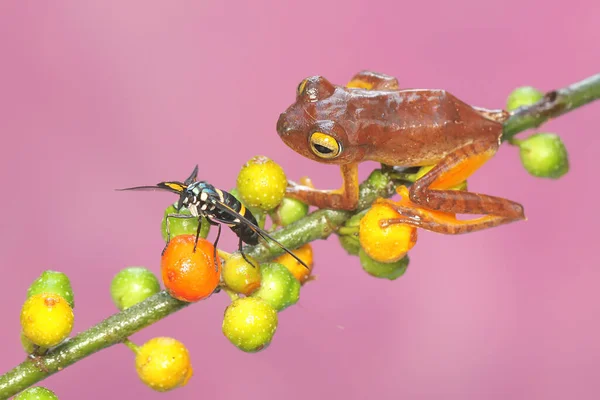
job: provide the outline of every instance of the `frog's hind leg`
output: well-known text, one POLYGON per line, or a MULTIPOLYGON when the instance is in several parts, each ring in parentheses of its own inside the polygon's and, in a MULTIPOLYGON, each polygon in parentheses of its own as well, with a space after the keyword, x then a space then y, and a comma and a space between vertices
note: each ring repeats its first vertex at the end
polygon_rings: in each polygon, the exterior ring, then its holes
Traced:
POLYGON ((400 187, 399 192, 403 198, 399 203, 394 203, 394 207, 402 214, 403 218, 387 221, 382 224, 403 223, 436 232, 450 234, 458 234, 480 230, 516 221, 525 219, 523 207, 518 203, 502 198, 464 191, 448 189, 464 181, 494 155, 498 147, 497 142, 483 141, 476 141, 452 152, 410 187, 410 190, 400 187), (484 216, 469 220, 460 220, 456 218, 456 214, 476 214, 484 216))
POLYGON ((346 86, 349 88, 357 88, 371 90, 397 90, 399 86, 397 78, 384 74, 371 71, 365 70, 355 74, 346 86))

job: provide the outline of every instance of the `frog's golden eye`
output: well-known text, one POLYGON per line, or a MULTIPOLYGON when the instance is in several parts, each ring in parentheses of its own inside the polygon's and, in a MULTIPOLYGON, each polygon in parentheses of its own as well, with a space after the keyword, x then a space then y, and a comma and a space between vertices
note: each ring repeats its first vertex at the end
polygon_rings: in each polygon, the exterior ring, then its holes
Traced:
POLYGON ((300 96, 304 91, 306 87, 307 81, 309 79, 305 79, 298 85, 297 90, 297 95, 300 96))
POLYGON ((311 148, 314 154, 315 154, 319 157, 326 159, 331 159, 336 157, 342 152, 342 147, 340 143, 333 137, 327 134, 320 132, 314 132, 309 139, 311 148))

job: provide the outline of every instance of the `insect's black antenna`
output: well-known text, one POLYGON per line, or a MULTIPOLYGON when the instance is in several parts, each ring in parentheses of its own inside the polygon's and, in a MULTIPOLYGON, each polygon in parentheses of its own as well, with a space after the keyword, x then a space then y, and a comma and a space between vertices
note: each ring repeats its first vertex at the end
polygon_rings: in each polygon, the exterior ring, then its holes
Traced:
POLYGON ((141 186, 118 189, 115 190, 119 191, 160 191, 160 190, 164 191, 168 191, 173 193, 180 194, 186 189, 187 185, 180 182, 173 181, 171 182, 161 182, 155 185, 151 186, 141 186))
POLYGON ((196 181, 197 176, 198 172, 198 165, 196 165, 190 176, 184 181, 184 185, 187 186, 196 181))
POLYGON ((251 230, 252 229, 260 236, 265 240, 268 238, 271 241, 275 243, 283 250, 294 258, 307 269, 310 269, 302 260, 288 249, 282 244, 266 232, 258 227, 256 226, 250 226, 251 230))
MULTIPOLYGON (((276 244, 283 250, 294 258, 307 269, 310 269, 302 260, 269 234, 260 228, 243 216, 223 203, 217 201, 213 203, 221 210, 225 212, 238 219, 245 224, 256 233, 264 240, 268 239, 276 244)), ((225 223, 231 223, 231 221, 222 221, 225 223)))

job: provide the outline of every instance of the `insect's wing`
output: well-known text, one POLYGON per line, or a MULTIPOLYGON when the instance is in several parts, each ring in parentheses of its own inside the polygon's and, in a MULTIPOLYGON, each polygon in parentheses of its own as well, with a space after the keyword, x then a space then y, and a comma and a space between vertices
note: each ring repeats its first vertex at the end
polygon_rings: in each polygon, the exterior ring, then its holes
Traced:
MULTIPOLYGON (((269 234, 262 229, 257 226, 239 213, 217 199, 214 199, 213 203, 220 211, 224 212, 237 219, 242 223, 247 226, 255 232, 262 238, 265 240, 269 240, 275 243, 282 249, 294 258, 307 269, 310 269, 303 261, 278 241, 269 234)), ((227 224, 231 224, 233 222, 230 220, 222 220, 215 216, 211 216, 212 219, 218 222, 227 224)))

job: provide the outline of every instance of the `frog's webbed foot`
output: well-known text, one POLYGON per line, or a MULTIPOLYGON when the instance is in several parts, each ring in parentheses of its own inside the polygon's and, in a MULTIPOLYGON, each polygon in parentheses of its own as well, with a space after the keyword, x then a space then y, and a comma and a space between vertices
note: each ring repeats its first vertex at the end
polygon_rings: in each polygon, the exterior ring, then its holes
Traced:
POLYGON ((304 202, 309 205, 315 206, 319 208, 325 208, 347 210, 355 210, 358 204, 358 168, 357 164, 341 165, 341 170, 344 184, 339 190, 315 190, 309 177, 305 177, 300 180, 300 184, 288 180, 288 186, 286 192, 288 196, 304 202))

